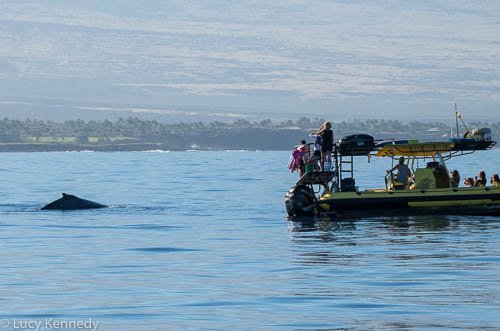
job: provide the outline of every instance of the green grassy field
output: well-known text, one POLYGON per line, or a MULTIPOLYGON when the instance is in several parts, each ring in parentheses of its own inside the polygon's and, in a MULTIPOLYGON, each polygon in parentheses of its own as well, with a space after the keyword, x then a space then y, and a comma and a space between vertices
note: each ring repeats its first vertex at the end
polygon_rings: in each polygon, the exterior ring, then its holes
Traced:
POLYGON ((61 143, 73 143, 76 141, 76 137, 59 138, 49 137, 41 137, 37 139, 37 137, 21 137, 22 140, 28 143, 56 143, 54 142, 61 143))
MULTIPOLYGON (((37 140, 37 137, 29 137, 25 136, 20 138, 26 143, 77 143, 77 137, 39 137, 37 140)), ((138 141, 141 139, 130 137, 116 136, 118 137, 111 137, 109 138, 111 142, 119 142, 123 140, 133 140, 138 141)), ((89 143, 98 143, 103 138, 93 137, 88 137, 89 143)))

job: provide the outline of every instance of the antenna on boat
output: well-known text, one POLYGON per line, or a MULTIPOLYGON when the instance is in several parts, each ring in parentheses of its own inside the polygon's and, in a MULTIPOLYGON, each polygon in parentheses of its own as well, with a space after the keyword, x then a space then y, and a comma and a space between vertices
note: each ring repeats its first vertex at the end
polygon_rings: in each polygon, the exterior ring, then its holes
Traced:
MULTIPOLYGON (((453 135, 453 121, 451 117, 450 126, 450 138, 451 138, 455 137, 453 135)), ((450 111, 452 112, 451 108, 450 111)))

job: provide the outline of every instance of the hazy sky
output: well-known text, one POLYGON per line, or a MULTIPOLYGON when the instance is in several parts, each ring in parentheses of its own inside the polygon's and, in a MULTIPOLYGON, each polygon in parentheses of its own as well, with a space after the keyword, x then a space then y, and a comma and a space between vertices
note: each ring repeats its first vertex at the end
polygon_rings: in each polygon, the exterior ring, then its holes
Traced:
POLYGON ((469 120, 476 118, 500 118, 500 0, 420 0, 416 1, 330 0, 233 0, 229 1, 157 0, 0 0, 0 116, 34 116, 59 119, 85 114, 95 117, 155 115, 167 120, 225 119, 269 117, 278 119, 303 115, 319 116, 336 119, 371 117, 419 119, 449 117, 455 101, 469 120))

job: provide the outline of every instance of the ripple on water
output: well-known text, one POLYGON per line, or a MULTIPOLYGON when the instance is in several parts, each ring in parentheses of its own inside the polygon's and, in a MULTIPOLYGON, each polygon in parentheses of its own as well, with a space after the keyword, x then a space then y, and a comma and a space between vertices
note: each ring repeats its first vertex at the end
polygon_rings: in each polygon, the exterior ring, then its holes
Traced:
MULTIPOLYGON (((290 152, 228 153, 211 151, 187 153, 28 153, 2 154, 2 169, 15 169, 2 178, 2 203, 0 207, 1 250, 0 287, 0 319, 42 320, 48 317, 69 320, 95 319, 100 321, 102 330, 216 329, 345 330, 497 330, 500 323, 500 219, 493 217, 445 217, 375 218, 356 220, 316 219, 285 223, 284 194, 298 177, 285 169, 290 152), (61 192, 75 192, 76 187, 81 194, 113 205, 103 210, 67 212, 39 212, 40 207, 50 195, 59 196, 61 192), (100 171, 88 172, 89 166, 100 171)), ((390 164, 359 162, 355 181, 384 185, 383 175, 390 164)), ((484 154, 487 174, 497 172, 500 150, 494 150, 491 158, 484 154)), ((477 159, 464 157, 463 166, 476 167, 477 159)), ((449 167, 462 169, 461 163, 449 167)))
POLYGON ((173 247, 142 247, 140 248, 129 248, 125 250, 132 251, 140 252, 153 253, 166 253, 185 252, 195 252, 204 251, 200 249, 181 248, 173 247))

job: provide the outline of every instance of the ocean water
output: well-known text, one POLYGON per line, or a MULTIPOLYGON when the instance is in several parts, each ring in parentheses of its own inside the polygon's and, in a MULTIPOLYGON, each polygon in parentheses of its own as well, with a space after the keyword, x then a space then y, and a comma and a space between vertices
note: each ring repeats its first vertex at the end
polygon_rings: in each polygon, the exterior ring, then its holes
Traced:
MULTIPOLYGON (((0 155, 0 241, 0 329, 35 329, 36 323, 41 323, 40 330, 59 329, 90 329, 88 325, 75 326, 77 321, 99 323, 98 330, 252 330, 257 329, 302 330, 500 330, 500 219, 491 217, 447 217, 377 218, 342 221, 323 219, 305 223, 290 223, 285 220, 284 195, 299 177, 287 170, 288 152, 176 152, 68 153, 4 153, 0 155), (106 204, 112 208, 81 211, 40 211, 39 207, 60 197, 63 192, 106 204)), ((450 160, 449 169, 457 168, 464 178, 485 169, 488 176, 500 170, 499 149, 450 160)), ((385 170, 391 167, 389 160, 371 160, 361 157, 357 161, 357 185, 363 188, 383 187, 385 170)))

